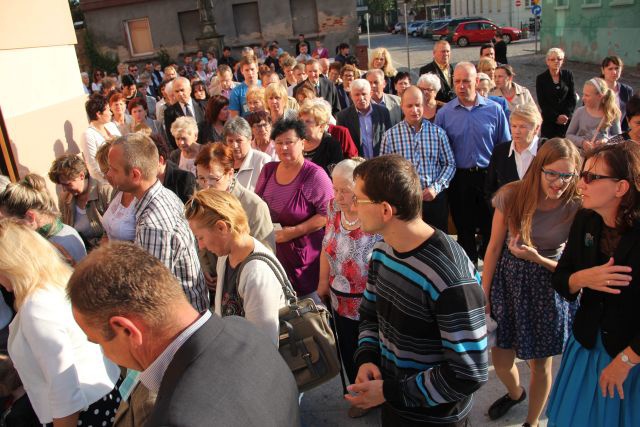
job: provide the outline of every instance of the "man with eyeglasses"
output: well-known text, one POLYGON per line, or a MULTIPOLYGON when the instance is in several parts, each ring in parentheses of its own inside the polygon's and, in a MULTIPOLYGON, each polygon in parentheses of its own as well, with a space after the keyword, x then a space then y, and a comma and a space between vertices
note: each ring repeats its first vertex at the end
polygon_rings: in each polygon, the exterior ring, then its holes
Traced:
POLYGON ((387 155, 366 161, 355 169, 354 203, 363 232, 381 234, 384 238, 373 247, 367 283, 360 308, 359 340, 355 360, 358 371, 356 383, 348 387, 349 393, 345 397, 353 406, 364 409, 381 405, 382 426, 411 425, 427 425, 466 426, 472 405, 472 394, 488 379, 488 361, 483 291, 479 284, 479 275, 460 246, 445 233, 428 225, 421 218, 423 192, 419 176, 411 162, 398 155, 387 155))

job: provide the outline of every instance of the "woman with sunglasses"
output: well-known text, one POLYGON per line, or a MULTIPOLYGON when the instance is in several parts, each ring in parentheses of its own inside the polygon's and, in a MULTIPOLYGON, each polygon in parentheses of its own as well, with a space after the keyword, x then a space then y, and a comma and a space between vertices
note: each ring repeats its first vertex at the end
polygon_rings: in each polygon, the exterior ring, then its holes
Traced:
POLYGON ((613 426, 628 427, 640 425, 640 352, 640 187, 640 146, 632 141, 618 144, 605 144, 587 153, 578 187, 582 197, 584 210, 578 212, 571 229, 567 245, 551 281, 555 290, 567 300, 574 301, 580 296, 580 303, 554 386, 547 411, 550 426, 613 426))
POLYGON ((497 323, 496 342, 492 350, 492 358, 496 373, 509 392, 492 404, 488 412, 490 418, 495 420, 503 416, 513 406, 523 401, 527 394, 521 385, 515 358, 527 360, 531 369, 529 407, 526 421, 523 426, 537 426, 552 383, 552 356, 561 354, 568 338, 572 306, 553 291, 551 278, 569 233, 569 229, 580 204, 576 185, 580 159, 577 148, 567 139, 555 138, 548 141, 541 147, 522 180, 507 184, 498 191, 493 201, 495 208, 490 241, 485 255, 482 282, 487 298, 487 311, 497 323))

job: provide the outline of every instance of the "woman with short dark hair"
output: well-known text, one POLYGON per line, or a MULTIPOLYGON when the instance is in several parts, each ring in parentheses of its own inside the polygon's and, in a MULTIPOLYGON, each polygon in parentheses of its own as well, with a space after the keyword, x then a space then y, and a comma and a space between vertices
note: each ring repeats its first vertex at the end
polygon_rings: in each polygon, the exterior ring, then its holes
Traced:
POLYGON ((272 220, 276 229, 276 253, 295 289, 299 296, 303 298, 308 297, 320 302, 317 293, 319 274, 319 259, 326 221, 328 201, 333 197, 332 182, 321 167, 304 158, 305 124, 298 120, 281 120, 274 125, 270 139, 275 140, 276 150, 280 161, 268 163, 263 167, 255 191, 269 206, 272 220))
POLYGON ((112 116, 111 110, 106 98, 98 94, 93 94, 85 104, 86 112, 90 122, 82 137, 80 147, 90 175, 100 182, 106 183, 106 179, 100 170, 95 158, 97 150, 106 140, 114 137, 121 136, 119 129, 111 120, 112 116))
POLYGON ((634 94, 634 91, 632 87, 619 81, 623 70, 624 64, 621 58, 615 55, 613 56, 608 56, 603 59, 601 66, 601 76, 605 81, 610 89, 615 93, 621 113, 621 123, 622 131, 627 131, 629 127, 626 117, 626 105, 634 94))

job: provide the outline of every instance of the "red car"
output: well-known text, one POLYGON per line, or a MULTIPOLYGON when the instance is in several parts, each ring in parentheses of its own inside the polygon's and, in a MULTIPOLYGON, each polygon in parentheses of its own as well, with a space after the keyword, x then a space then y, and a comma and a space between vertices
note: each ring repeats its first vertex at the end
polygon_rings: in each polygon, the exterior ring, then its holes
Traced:
POLYGON ((459 24, 453 32, 453 35, 449 35, 451 41, 461 47, 467 46, 471 43, 487 43, 494 39, 496 31, 499 30, 502 32, 504 41, 509 44, 512 41, 518 40, 522 38, 521 30, 511 27, 499 27, 490 21, 482 20, 472 21, 459 24))

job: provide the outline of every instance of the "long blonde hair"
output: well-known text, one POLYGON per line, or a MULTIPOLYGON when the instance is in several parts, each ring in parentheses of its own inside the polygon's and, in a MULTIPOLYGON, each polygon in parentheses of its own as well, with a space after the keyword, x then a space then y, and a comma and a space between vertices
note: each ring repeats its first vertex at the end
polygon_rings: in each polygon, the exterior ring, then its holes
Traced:
POLYGON ((17 311, 25 300, 29 296, 39 289, 53 287, 64 291, 72 271, 71 267, 65 262, 60 254, 51 243, 27 226, 13 219, 1 219, 0 224, 0 273, 9 281, 15 296, 15 307, 17 311))
MULTIPOLYGON (((543 167, 561 159, 568 159, 574 164, 576 175, 580 166, 581 160, 579 152, 573 143, 567 139, 561 138, 552 138, 544 143, 538 151, 525 175, 522 180, 510 183, 498 191, 512 191, 508 201, 507 201, 504 214, 510 231, 513 235, 520 233, 523 242, 528 246, 532 246, 531 235, 534 214, 540 201, 544 196, 541 189, 542 171, 543 167)), ((562 202, 566 204, 578 198, 577 189, 577 174, 562 195, 562 202)))
POLYGON ((585 86, 588 84, 595 88, 598 93, 602 96, 599 107, 601 108, 604 114, 602 121, 602 125, 605 127, 611 126, 615 121, 620 120, 621 114, 616 98, 616 94, 611 90, 603 79, 598 77, 595 77, 585 82, 585 86))
POLYGON ((385 77, 393 77, 397 74, 397 70, 393 66, 392 58, 389 52, 386 48, 381 47, 374 50, 371 54, 369 64, 369 69, 373 69, 373 60, 377 58, 382 57, 385 59, 385 63, 382 69, 384 73, 385 77))

